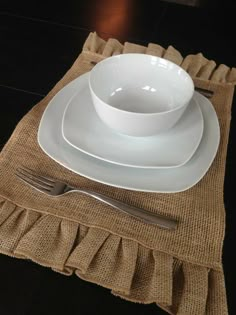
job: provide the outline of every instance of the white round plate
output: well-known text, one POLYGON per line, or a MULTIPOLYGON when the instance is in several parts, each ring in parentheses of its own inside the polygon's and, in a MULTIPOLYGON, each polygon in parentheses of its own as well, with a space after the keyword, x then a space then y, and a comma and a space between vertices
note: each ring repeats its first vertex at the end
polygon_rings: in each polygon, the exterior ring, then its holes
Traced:
POLYGON ((167 132, 155 136, 143 137, 132 137, 120 134, 116 132, 101 121, 94 108, 91 97, 88 82, 88 73, 79 78, 76 82, 77 93, 68 104, 63 115, 62 126, 62 133, 65 140, 71 145, 85 153, 100 159, 113 163, 132 167, 147 168, 166 168, 177 167, 183 165, 192 157, 200 142, 203 132, 203 118, 202 113, 194 97, 179 122, 167 132))
POLYGON ((38 131, 38 142, 44 152, 59 164, 76 173, 88 178, 108 185, 127 189, 131 190, 153 192, 172 193, 183 191, 188 189, 195 185, 206 173, 214 159, 219 145, 220 133, 219 125, 216 113, 210 101, 198 93, 195 93, 195 99, 201 107, 204 121, 204 130, 202 139, 199 146, 194 155, 186 164, 177 168, 165 169, 150 169, 129 167, 111 163, 95 158, 76 149, 67 143, 62 136, 61 126, 63 114, 66 106, 71 99, 77 92, 77 78, 65 87, 51 100, 43 114, 38 131))

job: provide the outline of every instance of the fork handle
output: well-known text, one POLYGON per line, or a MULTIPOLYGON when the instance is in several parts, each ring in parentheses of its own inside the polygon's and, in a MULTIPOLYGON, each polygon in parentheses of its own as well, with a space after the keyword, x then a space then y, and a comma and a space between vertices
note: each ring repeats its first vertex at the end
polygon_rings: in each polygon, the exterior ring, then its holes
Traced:
POLYGON ((65 191, 67 192, 72 191, 76 191, 85 194, 105 203, 116 209, 117 209, 127 214, 137 218, 141 220, 146 223, 158 226, 159 227, 171 230, 177 228, 177 220, 168 217, 163 215, 151 213, 143 209, 130 205, 124 203, 99 193, 87 190, 82 190, 75 188, 69 188, 65 191))

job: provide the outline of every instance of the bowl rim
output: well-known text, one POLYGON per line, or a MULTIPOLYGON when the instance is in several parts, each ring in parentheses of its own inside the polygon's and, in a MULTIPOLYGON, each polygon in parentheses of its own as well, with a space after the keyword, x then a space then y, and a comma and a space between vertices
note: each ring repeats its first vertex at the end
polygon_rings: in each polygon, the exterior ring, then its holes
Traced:
POLYGON ((104 105, 112 110, 125 113, 129 115, 140 115, 149 116, 164 115, 173 112, 173 113, 178 110, 185 107, 189 103, 193 96, 194 92, 194 84, 193 80, 187 71, 178 65, 171 61, 167 59, 160 57, 152 55, 140 53, 124 53, 126 54, 113 55, 115 56, 108 57, 98 62, 92 69, 89 74, 88 82, 89 84, 89 88, 90 90, 97 99, 104 105), (111 105, 100 98, 95 92, 91 82, 91 77, 95 71, 105 63, 109 62, 112 59, 119 59, 127 57, 128 56, 130 57, 135 56, 147 58, 154 58, 157 60, 163 60, 178 69, 182 71, 189 79, 191 86, 192 93, 190 94, 191 96, 188 101, 172 109, 160 112, 153 112, 149 113, 137 112, 130 111, 118 108, 111 105))

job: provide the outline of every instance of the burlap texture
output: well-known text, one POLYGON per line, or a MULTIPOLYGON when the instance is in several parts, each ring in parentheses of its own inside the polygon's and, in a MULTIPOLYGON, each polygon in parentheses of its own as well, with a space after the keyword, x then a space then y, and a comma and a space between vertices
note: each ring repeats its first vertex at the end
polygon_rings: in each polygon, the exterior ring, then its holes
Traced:
POLYGON ((14 257, 30 259, 42 265, 47 266, 59 272, 70 275, 74 273, 83 279, 99 284, 112 290, 113 294, 118 295, 128 300, 144 303, 156 303, 171 314, 192 315, 208 314, 221 315, 228 314, 223 271, 221 259, 225 225, 225 212, 223 200, 223 188, 226 156, 231 114, 231 108, 234 86, 236 82, 236 68, 231 69, 224 65, 216 66, 215 62, 206 59, 202 54, 190 55, 185 58, 171 46, 166 49, 156 44, 150 44, 146 47, 128 43, 123 45, 114 39, 105 41, 92 32, 85 43, 82 52, 71 68, 42 101, 35 106, 19 123, 0 156, 0 252, 14 257), (214 90, 212 101, 220 121, 221 137, 220 146, 216 157, 206 176, 194 187, 184 192, 173 194, 147 193, 131 191, 112 187, 92 181, 63 168, 44 154, 37 143, 37 130, 43 111, 53 96, 69 82, 92 68, 91 62, 96 62, 111 55, 129 52, 140 52, 164 57, 182 66, 193 78, 197 86, 214 90), (16 179, 14 172, 21 165, 27 166, 42 174, 46 174, 78 186, 104 193, 119 200, 141 207, 150 211, 168 215, 175 218, 180 222, 177 231, 167 231, 141 222, 88 197, 77 194, 70 194, 56 199, 43 195, 16 179))

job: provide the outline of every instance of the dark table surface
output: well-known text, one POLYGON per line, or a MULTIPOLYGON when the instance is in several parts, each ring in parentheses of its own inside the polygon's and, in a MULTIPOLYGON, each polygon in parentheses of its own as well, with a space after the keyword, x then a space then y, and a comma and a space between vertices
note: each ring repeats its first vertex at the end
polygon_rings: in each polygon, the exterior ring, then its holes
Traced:
MULTIPOLYGON (((145 45, 150 42, 157 43, 165 47, 172 45, 184 55, 201 52, 209 59, 215 60, 218 64, 223 63, 229 66, 236 66, 235 29, 234 15, 236 6, 228 1, 200 1, 200 7, 193 7, 154 0, 96 0, 68 0, 64 2, 53 0, 49 1, 1 0, 0 5, 0 94, 1 98, 0 123, 0 148, 4 145, 22 116, 35 104, 43 98, 70 67, 80 52, 83 44, 90 31, 96 31, 103 38, 115 37, 122 42, 127 41, 145 45)), ((67 277, 30 262, 0 255, 0 315, 7 315, 102 314, 167 314, 155 305, 144 305, 127 302, 111 295, 110 291, 99 286, 84 281, 75 276, 67 277)), ((225 188, 225 203, 227 215, 226 230, 223 257, 229 310, 229 314, 235 314, 235 269, 233 268, 235 260, 233 253, 234 243, 235 213, 234 209, 236 195, 233 193, 234 165, 236 154, 233 149, 236 137, 235 108, 236 104, 234 100, 226 167, 225 188)))

